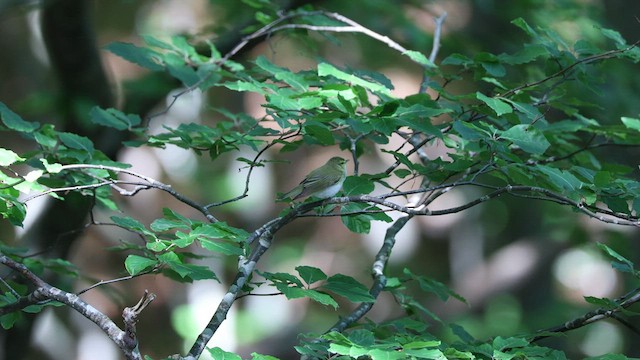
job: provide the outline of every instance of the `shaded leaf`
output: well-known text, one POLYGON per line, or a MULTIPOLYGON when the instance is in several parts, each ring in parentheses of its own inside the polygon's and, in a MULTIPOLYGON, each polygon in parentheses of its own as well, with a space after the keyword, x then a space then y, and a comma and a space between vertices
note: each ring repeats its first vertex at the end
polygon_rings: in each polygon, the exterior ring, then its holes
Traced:
POLYGON ((105 47, 107 50, 123 58, 128 61, 153 71, 159 71, 165 68, 159 64, 159 59, 161 59, 162 55, 148 48, 140 47, 130 43, 120 42, 114 42, 105 47))
POLYGON ((92 142, 89 138, 72 133, 62 132, 64 133, 59 133, 59 137, 62 143, 68 147, 73 149, 82 150, 91 155, 94 151, 94 147, 92 142))
POLYGON ((559 188, 565 190, 574 191, 579 189, 582 187, 583 183, 572 174, 566 171, 559 169, 546 166, 538 165, 536 168, 546 174, 551 182, 559 188))
POLYGON ((28 122, 22 119, 19 115, 15 113, 7 107, 4 103, 0 102, 0 117, 7 128, 20 132, 25 132, 30 133, 36 130, 40 125, 36 122, 28 122))
POLYGON ((126 114, 116 109, 111 108, 107 109, 103 109, 99 107, 93 107, 90 113, 90 117, 93 122, 100 125, 114 128, 120 130, 125 130, 130 129, 141 124, 141 119, 139 115, 135 114, 126 114))
POLYGON ((538 155, 543 154, 548 149, 551 144, 549 142, 541 132, 533 126, 525 124, 520 124, 512 127, 501 134, 501 137, 510 141, 526 152, 538 155))
POLYGON ((373 302, 376 300, 369 294, 369 290, 361 283, 349 276, 341 274, 337 274, 328 278, 326 283, 321 288, 335 293, 346 298, 352 302, 373 302))

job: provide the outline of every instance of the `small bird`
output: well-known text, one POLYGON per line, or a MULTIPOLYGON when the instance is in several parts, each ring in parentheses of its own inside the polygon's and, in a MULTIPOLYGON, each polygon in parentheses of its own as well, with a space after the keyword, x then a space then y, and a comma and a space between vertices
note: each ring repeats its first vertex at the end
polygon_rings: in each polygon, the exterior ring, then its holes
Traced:
POLYGON ((347 160, 340 157, 333 157, 324 165, 312 171, 294 188, 290 191, 281 195, 278 199, 280 201, 287 199, 294 200, 301 197, 310 196, 314 196, 322 199, 326 199, 334 196, 339 192, 346 178, 346 166, 347 160))

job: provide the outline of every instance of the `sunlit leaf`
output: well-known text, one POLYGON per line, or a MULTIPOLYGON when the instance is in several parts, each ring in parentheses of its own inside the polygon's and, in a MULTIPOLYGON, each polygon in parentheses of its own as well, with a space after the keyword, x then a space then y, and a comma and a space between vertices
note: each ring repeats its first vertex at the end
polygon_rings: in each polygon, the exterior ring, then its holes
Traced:
POLYGON ((315 267, 307 266, 299 266, 295 268, 298 272, 301 278, 309 285, 319 281, 327 279, 327 275, 320 269, 315 267))
POLYGON ((489 97, 477 91, 476 96, 477 99, 483 101, 487 105, 499 116, 509 113, 513 111, 512 107, 508 103, 496 98, 489 97))
POLYGON ((13 151, 2 148, 0 148, 0 166, 7 166, 11 165, 16 162, 20 161, 24 161, 25 159, 19 156, 14 152, 13 151))
POLYGON ((331 76, 349 83, 361 86, 373 92, 378 92, 387 95, 391 95, 390 90, 382 85, 362 79, 352 74, 343 71, 338 69, 334 66, 325 62, 318 64, 318 76, 331 76))

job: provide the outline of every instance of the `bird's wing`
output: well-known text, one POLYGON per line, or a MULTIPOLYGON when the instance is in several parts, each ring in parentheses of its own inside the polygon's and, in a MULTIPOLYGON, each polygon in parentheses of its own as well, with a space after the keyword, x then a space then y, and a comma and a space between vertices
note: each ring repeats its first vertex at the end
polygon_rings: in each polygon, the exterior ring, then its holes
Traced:
POLYGON ((320 181, 326 181, 329 176, 326 175, 326 171, 324 171, 321 167, 310 172, 303 182, 303 186, 306 188, 307 187, 312 186, 320 181))

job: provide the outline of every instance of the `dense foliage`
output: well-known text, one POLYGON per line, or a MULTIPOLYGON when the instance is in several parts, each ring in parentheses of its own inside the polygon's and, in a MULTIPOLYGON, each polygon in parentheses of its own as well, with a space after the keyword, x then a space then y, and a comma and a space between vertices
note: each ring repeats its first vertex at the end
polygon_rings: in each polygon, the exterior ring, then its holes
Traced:
MULTIPOLYGON (((624 149, 640 146, 640 119, 637 114, 622 114, 603 119, 592 117, 593 98, 605 90, 607 68, 621 62, 640 62, 640 49, 612 29, 597 28, 600 41, 569 41, 550 28, 536 26, 519 17, 511 23, 523 44, 510 53, 442 53, 439 44, 446 16, 438 16, 431 55, 410 49, 340 14, 306 7, 283 12, 268 1, 244 1, 255 8, 256 23, 244 29, 245 36, 223 53, 211 42, 185 36, 142 36, 143 45, 113 41, 106 50, 155 74, 167 74, 185 87, 172 95, 164 111, 149 115, 125 112, 122 108, 97 106, 85 110, 92 127, 120 133, 124 147, 170 149, 173 145, 197 153, 203 167, 233 159, 246 172, 241 194, 217 193, 209 199, 195 199, 161 180, 131 169, 131 165, 106 154, 90 136, 58 129, 54 124, 30 121, 0 102, 1 131, 22 138, 29 148, 0 148, 0 215, 14 226, 21 227, 33 201, 45 196, 56 202, 83 201, 91 215, 81 227, 116 227, 136 235, 108 250, 122 252, 127 276, 99 282, 78 291, 71 286, 73 277, 83 277, 82 271, 62 256, 41 256, 45 250, 6 241, 0 245, 0 262, 3 266, 0 303, 1 325, 10 331, 28 315, 50 306, 68 306, 99 326, 129 360, 142 358, 135 324, 154 309, 148 306, 158 295, 146 291, 138 304, 124 309, 124 327, 88 303, 80 295, 143 276, 164 276, 176 282, 224 280, 227 276, 194 260, 212 258, 235 267, 225 295, 211 308, 212 316, 185 353, 172 358, 195 359, 208 352, 214 358, 240 358, 209 342, 239 298, 273 291, 290 299, 307 298, 320 304, 327 317, 342 309, 340 318, 333 326, 302 335, 295 350, 305 358, 440 359, 565 359, 562 349, 539 345, 539 341, 606 318, 625 318, 640 295, 638 288, 617 299, 586 297, 593 311, 562 325, 531 333, 505 333, 490 339, 475 339, 463 326, 448 322, 419 300, 423 293, 435 294, 440 300, 466 303, 465 294, 457 294, 440 280, 407 267, 398 272, 387 269, 398 232, 415 219, 460 213, 504 197, 516 197, 532 203, 547 202, 604 223, 633 227, 640 225, 640 181, 626 158, 610 157, 599 149, 624 149), (359 234, 370 233, 373 221, 387 224, 384 240, 370 266, 372 280, 364 281, 346 273, 329 273, 301 262, 293 272, 272 271, 259 265, 262 257, 277 246, 280 231, 304 216, 323 222, 325 217, 339 217, 347 230, 359 234), (314 199, 279 205, 279 213, 256 227, 236 227, 219 209, 248 199, 265 190, 253 175, 258 168, 282 166, 273 159, 297 153, 320 152, 324 148, 338 148, 349 159, 350 173, 339 196, 324 200, 314 199), (386 45, 396 58, 424 75, 412 96, 394 96, 394 83, 381 72, 316 59, 316 65, 296 72, 260 55, 243 62, 235 57, 254 40, 276 36, 292 39, 310 51, 327 40, 339 45, 342 38, 361 35, 386 45), (256 117, 213 101, 210 120, 173 125, 156 123, 182 99, 197 91, 223 93, 253 93, 263 100, 264 116, 256 117), (164 191, 181 205, 163 208, 162 216, 147 223, 122 204, 122 198, 135 198, 147 191, 164 191), (382 321, 367 320, 367 313, 386 292, 406 315, 382 321), (460 203, 437 201, 455 191, 474 196, 460 203), (366 158, 390 164, 380 171, 362 170, 366 158), (184 216, 185 207, 198 212, 200 217, 184 216), (431 150, 437 147, 445 150, 436 156, 431 150)), ((596 246, 611 259, 615 269, 636 280, 639 275, 632 262, 603 242, 596 246)), ((254 359, 272 358, 254 353, 254 359)))

